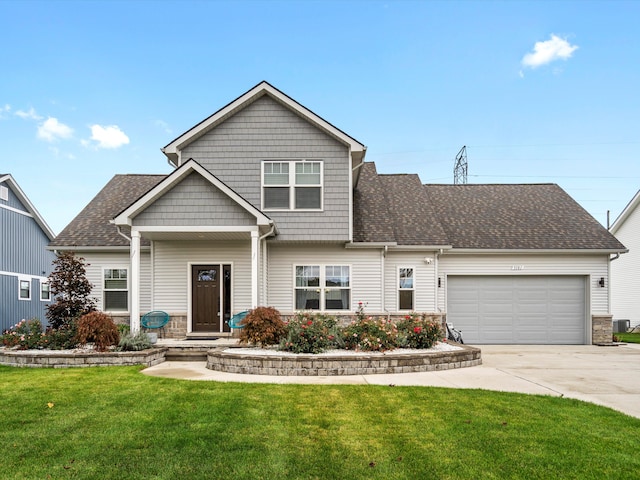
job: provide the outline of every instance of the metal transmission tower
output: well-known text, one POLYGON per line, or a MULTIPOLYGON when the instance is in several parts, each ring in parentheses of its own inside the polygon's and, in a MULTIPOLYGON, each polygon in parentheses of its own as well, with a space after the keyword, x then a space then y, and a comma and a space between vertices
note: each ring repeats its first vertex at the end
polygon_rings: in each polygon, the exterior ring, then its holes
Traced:
POLYGON ((454 173, 454 184, 467 184, 467 176, 468 168, 467 159, 466 146, 463 146, 456 156, 455 160, 454 173))

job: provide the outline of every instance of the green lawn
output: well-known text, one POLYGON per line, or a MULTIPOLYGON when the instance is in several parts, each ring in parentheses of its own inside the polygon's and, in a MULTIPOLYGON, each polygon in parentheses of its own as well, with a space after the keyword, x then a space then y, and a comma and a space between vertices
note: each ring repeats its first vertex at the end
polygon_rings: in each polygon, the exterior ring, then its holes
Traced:
POLYGON ((609 409, 570 399, 482 391, 413 387, 329 385, 315 386, 199 382, 146 377, 135 367, 68 369, 19 369, 0 366, 0 477, 4 479, 283 479, 287 478, 316 479, 610 479, 640 478, 640 421, 609 409))
POLYGON ((622 342, 631 343, 640 343, 640 332, 636 333, 618 333, 614 334, 618 337, 618 341, 622 342))

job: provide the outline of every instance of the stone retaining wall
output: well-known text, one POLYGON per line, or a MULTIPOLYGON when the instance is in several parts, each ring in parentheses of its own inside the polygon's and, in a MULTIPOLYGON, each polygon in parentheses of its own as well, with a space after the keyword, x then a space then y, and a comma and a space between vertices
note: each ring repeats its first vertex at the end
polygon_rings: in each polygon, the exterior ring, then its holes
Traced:
POLYGON ((136 352, 89 352, 49 351, 45 352, 41 351, 0 350, 0 364, 18 367, 36 367, 53 368, 76 367, 144 365, 148 367, 164 362, 167 348, 163 347, 136 352))
POLYGON ((259 350, 255 354, 237 353, 230 351, 209 351, 207 358, 207 369, 231 373, 288 376, 323 376, 380 374, 422 372, 469 367, 481 364, 481 349, 463 345, 460 350, 439 352, 409 353, 401 353, 387 352, 383 355, 379 354, 339 355, 326 356, 312 355, 260 355, 259 350))

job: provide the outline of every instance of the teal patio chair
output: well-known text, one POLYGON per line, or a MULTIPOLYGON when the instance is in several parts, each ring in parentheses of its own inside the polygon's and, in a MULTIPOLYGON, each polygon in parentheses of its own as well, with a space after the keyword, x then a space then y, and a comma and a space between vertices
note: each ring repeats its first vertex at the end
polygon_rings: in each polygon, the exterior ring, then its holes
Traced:
POLYGON ((143 329, 151 330, 155 329, 161 331, 164 337, 164 328, 170 320, 169 314, 163 311, 152 311, 142 316, 141 321, 141 325, 143 329))
POLYGON ((248 310, 237 313, 229 319, 227 323, 231 329, 239 329, 244 328, 244 325, 240 324, 240 322, 242 322, 249 312, 248 310))

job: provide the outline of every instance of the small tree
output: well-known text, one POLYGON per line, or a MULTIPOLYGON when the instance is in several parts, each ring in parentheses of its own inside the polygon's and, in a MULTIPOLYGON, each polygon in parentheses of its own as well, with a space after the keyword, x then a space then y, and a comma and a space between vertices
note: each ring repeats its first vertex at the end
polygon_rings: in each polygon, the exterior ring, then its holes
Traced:
POLYGON ((91 283, 87 280, 84 259, 76 256, 72 251, 62 251, 53 262, 55 268, 49 278, 50 289, 55 298, 55 303, 50 304, 47 308, 46 315, 52 328, 57 329, 68 326, 81 316, 95 310, 95 301, 90 296, 92 289, 91 283))

